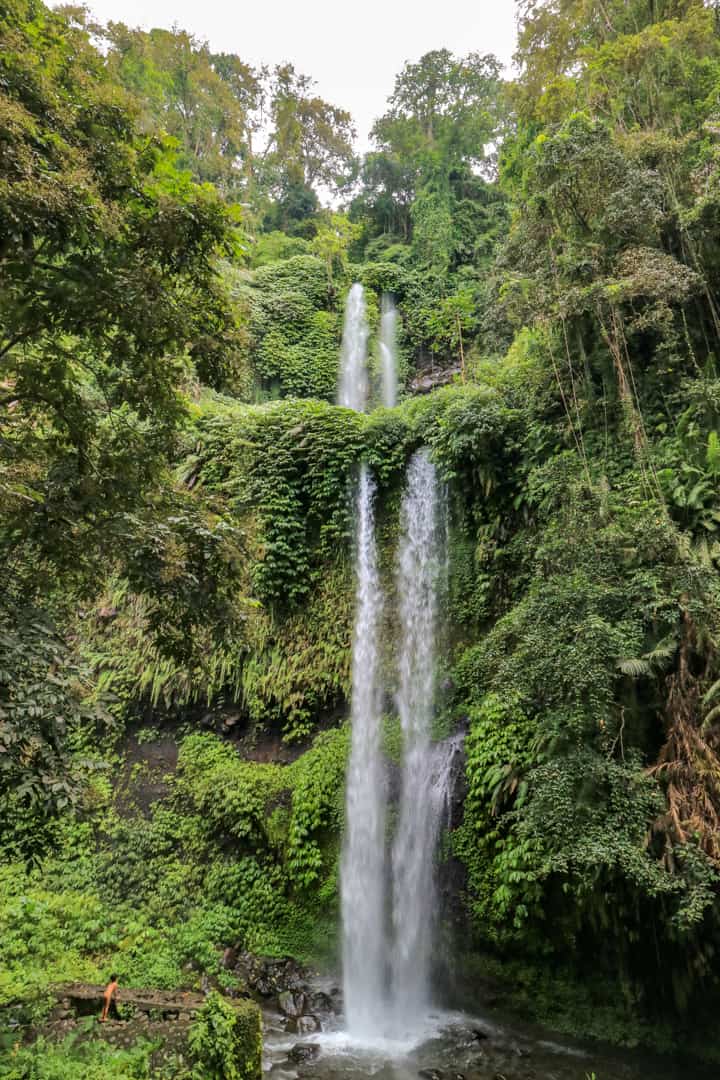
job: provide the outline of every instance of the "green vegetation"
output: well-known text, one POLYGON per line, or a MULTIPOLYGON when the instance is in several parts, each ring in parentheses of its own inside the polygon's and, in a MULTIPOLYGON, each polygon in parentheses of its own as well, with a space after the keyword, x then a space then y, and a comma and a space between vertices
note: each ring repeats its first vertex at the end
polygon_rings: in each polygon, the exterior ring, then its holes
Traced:
POLYGON ((195 1061, 193 1076, 203 1080, 259 1080, 261 1073, 261 1036, 260 1013, 256 1006, 248 1001, 232 1005, 218 993, 211 993, 190 1030, 189 1041, 190 1052, 195 1061))
MULTIPOLYGON (((236 988, 219 961, 226 945, 333 964, 354 598, 352 492, 361 460, 376 476, 380 565, 391 597, 399 496, 410 454, 427 445, 449 489, 451 549, 442 731, 467 723, 467 790, 461 821, 445 845, 464 875, 454 914, 487 970, 510 974, 520 1007, 565 1030, 713 1056, 720 973, 720 158, 719 139, 720 36, 716 5, 695 0, 521 0, 517 79, 507 83, 494 57, 434 50, 400 71, 369 154, 356 161, 351 118, 287 63, 261 71, 182 32, 98 25, 77 7, 52 11, 36 0, 0 4, 0 694, 0 1016, 42 1022, 57 982, 104 979, 111 968, 130 986, 236 988), (395 296, 399 318, 400 405, 362 415, 333 406, 345 295, 360 280, 374 336, 383 292, 395 296), (178 746, 178 762, 151 783, 132 755, 137 745, 158 745, 149 732, 178 746), (452 384, 413 396, 413 380, 428 369, 452 384)), ((3 1035, 2 1077, 186 1076, 147 1045, 127 1052, 82 1040, 17 1047, 3 1035)), ((254 1076, 258 1049, 254 1020, 214 993, 191 1039, 203 1076, 254 1076)), ((397 758, 400 734, 387 716, 386 753, 397 758)))
POLYGON ((15 1049, 8 1057, 7 1062, 0 1062, 0 1075, 5 1080, 146 1080, 150 1075, 151 1045, 141 1043, 129 1051, 118 1050, 100 1041, 79 1042, 73 1035, 58 1043, 39 1038, 31 1047, 15 1049))

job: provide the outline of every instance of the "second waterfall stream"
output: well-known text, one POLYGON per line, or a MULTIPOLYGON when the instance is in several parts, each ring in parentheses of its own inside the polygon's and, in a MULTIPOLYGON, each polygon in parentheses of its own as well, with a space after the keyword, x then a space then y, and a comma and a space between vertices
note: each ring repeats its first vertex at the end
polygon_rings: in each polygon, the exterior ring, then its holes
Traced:
MULTIPOLYGON (((431 738, 435 699, 437 645, 441 602, 447 567, 445 495, 428 453, 419 450, 410 461, 402 502, 395 579, 398 612, 397 689, 396 705, 404 740, 397 822, 392 840, 387 838, 388 786, 382 746, 382 726, 385 696, 382 638, 387 604, 380 578, 375 535, 375 487, 367 465, 360 469, 356 504, 356 610, 353 640, 351 713, 352 739, 346 791, 346 822, 341 874, 344 999, 348 1034, 357 1041, 403 1040, 424 1023, 431 1002, 430 985, 436 900, 435 855, 442 823, 448 809, 453 761, 459 745, 456 739, 434 744, 431 738)), ((363 412, 367 405, 367 329, 362 288, 356 284, 349 296, 340 375, 340 402, 363 412), (360 394, 347 394, 348 385, 361 390, 360 394)), ((389 403, 387 382, 383 398, 389 403)))

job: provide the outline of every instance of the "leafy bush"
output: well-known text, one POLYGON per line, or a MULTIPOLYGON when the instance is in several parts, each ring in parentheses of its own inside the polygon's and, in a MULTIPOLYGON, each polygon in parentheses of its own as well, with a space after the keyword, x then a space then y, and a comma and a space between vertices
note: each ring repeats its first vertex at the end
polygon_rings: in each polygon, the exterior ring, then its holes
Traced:
POLYGON ((245 1001, 231 1003, 216 992, 211 992, 190 1029, 189 1045, 195 1064, 193 1075, 198 1080, 260 1080, 262 1047, 260 1010, 253 1002, 245 1001))
POLYGON ((0 1077, 4 1080, 149 1080, 151 1073, 150 1063, 153 1045, 141 1042, 129 1050, 117 1049, 101 1040, 78 1040, 76 1036, 69 1036, 58 1044, 42 1038, 28 1047, 16 1047, 0 1063, 0 1077))

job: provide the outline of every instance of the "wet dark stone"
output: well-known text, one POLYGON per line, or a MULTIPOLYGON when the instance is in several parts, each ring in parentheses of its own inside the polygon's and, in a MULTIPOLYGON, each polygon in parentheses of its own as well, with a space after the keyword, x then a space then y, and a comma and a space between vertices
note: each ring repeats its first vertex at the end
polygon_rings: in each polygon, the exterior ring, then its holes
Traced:
POLYGON ((473 1034, 474 1038, 479 1041, 485 1040, 489 1038, 489 1033, 479 1028, 473 1028, 473 1034))
POLYGON ((285 1031, 302 1036, 314 1033, 321 1030, 321 1025, 317 1017, 310 1014, 306 1014, 296 1018, 288 1018, 285 1022, 285 1031))
POLYGON ((331 997, 327 994, 318 990, 310 995, 310 1007, 313 1013, 332 1013, 335 1011, 331 997))
POLYGON ((320 1030, 321 1026, 317 1018, 312 1015, 304 1015, 297 1018, 296 1023, 297 1033, 301 1035, 311 1034, 320 1030))
POLYGON ((444 1080, 444 1074, 439 1070, 431 1068, 419 1070, 418 1076, 426 1080, 444 1080))
POLYGON ((307 1044, 296 1044, 290 1050, 288 1056, 289 1060, 299 1064, 308 1061, 313 1060, 319 1056, 320 1049, 317 1045, 307 1044))
POLYGON ((304 991, 308 989, 306 975, 302 967, 290 958, 277 958, 261 957, 247 952, 239 954, 233 970, 236 975, 251 989, 262 997, 268 997, 288 991, 304 991))

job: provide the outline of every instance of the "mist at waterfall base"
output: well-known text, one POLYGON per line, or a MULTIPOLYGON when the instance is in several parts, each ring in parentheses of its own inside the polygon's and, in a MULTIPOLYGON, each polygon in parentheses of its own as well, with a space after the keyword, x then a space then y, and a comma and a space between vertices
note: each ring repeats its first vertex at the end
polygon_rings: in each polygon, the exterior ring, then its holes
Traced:
MULTIPOLYGON (((434 745, 431 738, 434 697, 435 646, 440 592, 446 564, 444 493, 430 458, 421 450, 410 462, 402 504, 396 580, 399 609, 399 630, 397 707, 403 734, 404 751, 397 824, 389 860, 386 845, 388 785, 382 747, 382 713, 385 694, 380 649, 384 599, 377 563, 374 514, 375 486, 366 465, 361 466, 356 502, 356 608, 352 655, 351 750, 347 779, 346 823, 341 872, 344 1001, 347 1035, 365 1045, 387 1040, 400 1044, 425 1030, 430 1006, 430 973, 435 913, 434 860, 438 837, 449 800, 453 761, 460 745, 457 739, 434 745)), ((367 370, 368 331, 362 286, 355 284, 348 295, 341 358, 338 403, 364 412, 370 391, 367 370)), ((395 351, 396 311, 389 298, 383 298, 380 334, 382 401, 389 407, 396 399, 395 351)))

